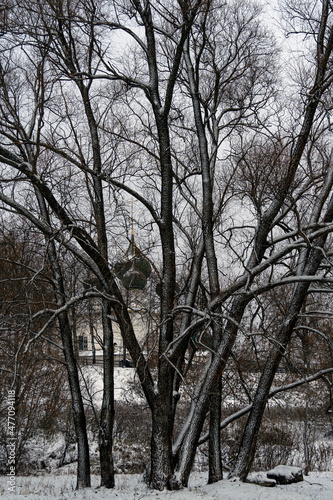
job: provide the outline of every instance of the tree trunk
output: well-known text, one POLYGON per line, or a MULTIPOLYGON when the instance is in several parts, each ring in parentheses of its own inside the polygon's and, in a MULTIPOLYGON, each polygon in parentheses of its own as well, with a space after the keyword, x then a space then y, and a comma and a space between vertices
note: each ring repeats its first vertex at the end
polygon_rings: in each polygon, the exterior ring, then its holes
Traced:
MULTIPOLYGON (((252 465, 254 458, 258 434, 270 391, 276 372, 286 348, 290 340, 300 311, 305 300, 310 283, 308 282, 301 282, 295 286, 294 292, 290 302, 289 309, 277 336, 277 341, 272 348, 267 359, 264 370, 261 376, 253 402, 252 408, 249 415, 243 434, 236 462, 229 477, 239 477, 243 482, 246 478, 252 465)), ((318 269, 324 254, 320 248, 326 240, 325 236, 322 241, 308 254, 307 264, 304 269, 303 274, 308 275, 315 275, 318 269)))
MULTIPOLYGON (((213 175, 214 161, 211 161, 208 149, 208 143, 205 128, 202 120, 200 103, 197 90, 197 84, 192 63, 190 58, 188 45, 185 54, 185 58, 191 91, 192 102, 200 153, 200 160, 202 171, 202 187, 203 197, 202 220, 202 227, 205 249, 209 280, 210 294, 211 301, 219 296, 220 290, 218 269, 214 238, 214 218, 213 195, 213 175)), ((221 403, 221 384, 219 380, 216 384, 210 399, 210 428, 209 451, 209 483, 217 482, 223 478, 221 454, 220 431, 221 403)), ((215 320, 212 327, 213 335, 213 351, 217 350, 222 334, 222 325, 219 320, 215 320)), ((221 314, 221 306, 219 303, 216 308, 216 313, 221 314)), ((216 156, 212 157, 216 160, 216 156)))
POLYGON ((220 431, 221 413, 221 396, 222 386, 221 379, 220 377, 217 384, 215 393, 211 396, 210 407, 209 437, 209 471, 208 484, 214 483, 223 479, 221 447, 220 431))
POLYGON ((59 316, 59 323, 68 376, 71 394, 75 429, 78 447, 77 487, 79 489, 91 486, 90 475, 90 465, 89 450, 86 426, 86 421, 78 375, 76 361, 73 348, 71 328, 68 321, 67 314, 64 313, 59 316))
POLYGON ((110 318, 111 309, 107 300, 103 299, 102 313, 104 342, 103 349, 103 379, 104 385, 102 406, 100 415, 99 434, 100 468, 101 466, 101 486, 108 488, 113 488, 115 484, 114 477, 114 469, 112 449, 113 449, 113 434, 114 412, 114 351, 112 326, 110 318))
POLYGON ((161 491, 166 487, 170 489, 174 489, 174 485, 170 481, 172 477, 173 473, 172 442, 173 423, 172 404, 170 396, 163 395, 156 398, 154 410, 152 413, 152 426, 151 449, 151 468, 149 481, 149 485, 153 488, 161 491))
MULTIPOLYGON (((88 439, 87 435, 85 414, 78 374, 77 365, 73 344, 73 333, 70 324, 67 312, 63 312, 59 315, 58 320, 66 364, 71 395, 74 421, 76 435, 78 447, 77 489, 88 487, 91 485, 90 472, 90 463, 88 439)), ((65 305, 66 299, 62 271, 59 263, 54 241, 46 238, 48 257, 53 277, 53 285, 57 306, 61 307, 65 305)), ((49 223, 49 218, 44 198, 37 188, 35 190, 42 218, 49 223)))
POLYGON ((175 450, 178 455, 179 451, 179 459, 175 475, 175 480, 182 486, 187 486, 190 473, 192 468, 198 442, 202 428, 210 402, 210 397, 219 381, 219 378, 228 360, 237 335, 238 329, 237 324, 239 324, 243 315, 249 299, 246 297, 235 297, 230 315, 235 320, 228 322, 225 328, 222 339, 220 340, 218 349, 213 356, 210 364, 207 368, 201 383, 198 385, 192 405, 191 414, 185 426, 184 435, 179 444, 179 450, 175 450))

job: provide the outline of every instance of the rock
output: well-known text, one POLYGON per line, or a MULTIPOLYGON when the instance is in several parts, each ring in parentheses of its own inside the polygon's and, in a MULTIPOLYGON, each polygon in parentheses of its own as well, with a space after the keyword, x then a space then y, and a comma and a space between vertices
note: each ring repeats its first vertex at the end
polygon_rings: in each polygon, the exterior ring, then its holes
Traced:
POLYGON ((276 486, 276 481, 273 479, 268 479, 265 475, 264 473, 251 473, 253 474, 249 474, 246 480, 247 483, 254 484, 261 486, 268 487, 272 487, 276 486))
POLYGON ((283 465, 280 465, 267 472, 267 478, 275 480, 278 484, 290 484, 298 482, 303 481, 303 473, 301 468, 283 465))

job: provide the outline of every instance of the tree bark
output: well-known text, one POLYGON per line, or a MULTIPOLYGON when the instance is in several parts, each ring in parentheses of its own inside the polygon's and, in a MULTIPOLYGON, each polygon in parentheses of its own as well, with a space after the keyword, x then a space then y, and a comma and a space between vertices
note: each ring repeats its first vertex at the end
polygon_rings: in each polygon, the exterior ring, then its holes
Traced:
POLYGON ((103 380, 104 386, 99 428, 99 445, 100 455, 101 477, 101 486, 108 488, 113 488, 115 484, 114 475, 113 452, 113 435, 114 413, 114 355, 113 332, 110 318, 111 308, 107 300, 103 299, 102 304, 103 338, 103 380))
POLYGON ((246 297, 239 296, 234 299, 230 315, 235 321, 228 321, 224 330, 218 349, 211 358, 210 364, 206 367, 206 371, 201 382, 197 385, 197 390, 193 399, 192 406, 188 420, 185 426, 184 436, 179 444, 179 458, 175 474, 175 481, 184 486, 187 486, 190 473, 192 468, 196 450, 202 428, 210 402, 210 397, 229 358, 231 350, 235 342, 238 330, 237 324, 240 323, 246 307, 250 299, 246 297))
POLYGON ((90 475, 90 465, 89 448, 86 427, 86 421, 80 386, 76 362, 72 342, 72 332, 68 321, 67 314, 61 314, 59 317, 59 324, 63 346, 71 394, 75 429, 78 448, 77 485, 77 489, 79 489, 91 486, 90 475))
POLYGON ((297 315, 304 301, 309 285, 308 283, 302 283, 297 288, 285 319, 277 337, 277 345, 272 348, 269 354, 255 394, 251 410, 243 434, 236 462, 229 477, 239 477, 241 481, 245 481, 253 462, 255 453, 257 439, 262 419, 266 406, 273 381, 286 347, 291 337, 297 319, 297 315))
POLYGON ((173 474, 172 439, 173 423, 171 394, 163 394, 157 397, 155 402, 154 409, 152 413, 152 426, 151 449, 151 472, 149 480, 150 487, 161 491, 166 487, 169 489, 174 489, 174 485, 170 481, 173 474))
MULTIPOLYGON (((73 344, 73 335, 67 312, 64 312, 59 315, 58 320, 67 370, 72 402, 75 429, 78 448, 77 489, 88 487, 91 485, 90 470, 90 461, 88 440, 86 426, 86 420, 78 373, 77 364, 73 344)), ((66 303, 66 299, 62 271, 58 259, 55 245, 53 240, 46 238, 48 257, 53 277, 53 285, 57 306, 60 307, 66 303)), ((45 201, 38 189, 36 187, 35 191, 39 206, 42 218, 49 222, 45 201)))
MULTIPOLYGON (((304 303, 310 284, 309 282, 299 282, 294 288, 288 311, 277 336, 277 341, 273 346, 269 354, 254 397, 253 403, 243 434, 237 458, 232 470, 230 477, 239 477, 243 482, 246 478, 252 465, 254 458, 258 434, 270 391, 278 366, 291 338, 297 319, 299 313, 304 303)), ((315 242, 313 246, 309 251, 305 261, 302 251, 300 256, 302 272, 303 275, 312 276, 316 274, 325 254, 324 249, 324 245, 327 239, 327 234, 315 242)), ((328 223, 332 221, 333 213, 333 197, 330 201, 323 223, 328 223)))
POLYGON ((216 385, 216 394, 211 395, 210 406, 209 437, 209 469, 208 484, 214 483, 223 479, 222 461, 221 444, 221 433, 220 429, 221 415, 221 402, 222 384, 221 377, 216 385))
MULTIPOLYGON (((214 238, 214 219, 213 196, 213 182, 212 173, 214 165, 211 165, 208 149, 208 142, 206 136, 205 128, 202 120, 200 103, 198 95, 198 83, 195 79, 194 72, 189 53, 188 46, 185 53, 185 58, 191 94, 195 122, 200 152, 200 160, 202 172, 202 189, 203 197, 202 220, 202 227, 205 249, 209 280, 210 296, 211 300, 215 299, 219 296, 220 290, 218 269, 214 238)), ((217 482, 223 478, 222 465, 220 435, 221 401, 221 396, 222 386, 220 377, 217 381, 210 398, 210 416, 209 463, 209 483, 217 482)), ((213 321, 212 329, 213 335, 213 357, 222 336, 222 323, 218 320, 213 321)), ((216 308, 216 313, 221 314, 221 306, 219 303, 216 308)))

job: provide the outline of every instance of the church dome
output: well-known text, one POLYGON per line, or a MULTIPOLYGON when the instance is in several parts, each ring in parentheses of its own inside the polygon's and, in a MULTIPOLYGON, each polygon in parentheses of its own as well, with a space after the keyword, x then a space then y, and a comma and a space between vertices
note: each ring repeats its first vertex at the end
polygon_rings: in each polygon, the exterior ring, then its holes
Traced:
POLYGON ((127 259, 121 262, 115 263, 115 274, 120 279, 123 286, 127 289, 137 289, 141 290, 145 288, 148 279, 152 270, 150 263, 141 253, 136 246, 134 240, 134 236, 132 235, 131 243, 126 253, 127 259))

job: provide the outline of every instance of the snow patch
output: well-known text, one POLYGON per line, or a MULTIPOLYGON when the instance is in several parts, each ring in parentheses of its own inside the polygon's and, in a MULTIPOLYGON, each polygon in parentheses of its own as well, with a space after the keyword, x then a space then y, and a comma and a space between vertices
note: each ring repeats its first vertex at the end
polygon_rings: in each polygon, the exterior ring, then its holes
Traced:
MULTIPOLYGON (((125 368, 122 367, 114 369, 114 397, 115 401, 134 403, 141 404, 145 401, 141 389, 139 381, 133 368, 125 368)), ((85 401, 87 404, 92 403, 99 408, 101 407, 103 394, 103 367, 99 366, 84 366, 81 371, 81 383, 85 401)))

